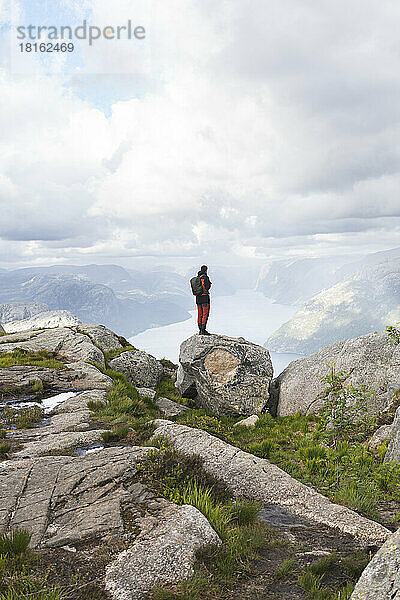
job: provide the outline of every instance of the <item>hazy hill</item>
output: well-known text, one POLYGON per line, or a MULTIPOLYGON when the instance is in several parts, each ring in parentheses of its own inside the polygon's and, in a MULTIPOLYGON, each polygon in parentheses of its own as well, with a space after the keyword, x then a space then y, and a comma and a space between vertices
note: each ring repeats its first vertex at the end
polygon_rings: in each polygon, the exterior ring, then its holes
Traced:
POLYGON ((389 255, 384 255, 382 263, 369 260, 361 263, 361 268, 346 279, 324 290, 306 302, 300 310, 286 323, 279 328, 266 342, 267 347, 276 351, 310 354, 333 342, 384 329, 387 324, 394 324, 400 320, 400 257, 396 259, 396 251, 389 255))

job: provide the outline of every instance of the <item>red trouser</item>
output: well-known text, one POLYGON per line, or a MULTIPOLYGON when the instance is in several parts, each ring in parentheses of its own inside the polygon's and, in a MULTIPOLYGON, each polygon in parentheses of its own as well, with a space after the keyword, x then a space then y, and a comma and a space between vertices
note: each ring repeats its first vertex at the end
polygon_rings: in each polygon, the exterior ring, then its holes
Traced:
POLYGON ((202 305, 197 305, 198 313, 198 324, 206 325, 208 319, 210 307, 210 304, 200 304, 202 305))

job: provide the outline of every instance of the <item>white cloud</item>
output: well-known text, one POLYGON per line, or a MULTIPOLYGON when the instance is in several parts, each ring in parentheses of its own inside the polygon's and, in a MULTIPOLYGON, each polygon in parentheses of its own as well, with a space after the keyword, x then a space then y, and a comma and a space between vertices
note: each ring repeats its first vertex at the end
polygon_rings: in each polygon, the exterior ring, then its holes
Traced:
POLYGON ((126 44, 99 43, 96 52, 85 49, 83 72, 126 72, 133 55, 138 61, 130 78, 84 77, 69 73, 69 79, 58 74, 15 77, 3 70, 1 85, 0 201, 3 206, 0 233, 10 247, 7 262, 71 260, 82 255, 118 257, 140 254, 188 254, 233 252, 241 256, 273 252, 342 252, 356 247, 373 250, 398 244, 399 224, 399 47, 396 21, 400 8, 387 1, 379 3, 357 0, 313 3, 284 0, 279 3, 256 0, 250 5, 235 0, 217 5, 206 0, 114 2, 69 0, 64 4, 79 18, 91 11, 93 22, 123 23, 128 18, 149 24, 147 45, 134 55, 126 44), (118 97, 119 92, 124 100, 113 101, 110 114, 99 109, 104 97, 118 97))

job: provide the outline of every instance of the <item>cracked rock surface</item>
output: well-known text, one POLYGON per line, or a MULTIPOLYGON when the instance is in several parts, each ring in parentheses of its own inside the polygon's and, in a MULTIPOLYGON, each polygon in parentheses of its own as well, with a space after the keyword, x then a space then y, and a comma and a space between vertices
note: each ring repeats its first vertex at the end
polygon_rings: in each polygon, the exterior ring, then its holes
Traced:
POLYGON ((141 600, 147 597, 148 592, 156 585, 165 585, 179 581, 192 575, 196 555, 196 551, 209 544, 221 544, 220 539, 205 517, 195 507, 187 505, 178 506, 162 500, 155 515, 148 516, 141 521, 141 531, 131 547, 119 555, 117 559, 108 566, 106 572, 106 588, 115 600, 141 600))
POLYGON ((257 500, 263 503, 281 506, 294 515, 340 530, 370 544, 379 545, 389 537, 390 531, 383 526, 362 516, 347 508, 333 503, 317 492, 294 479, 288 474, 268 461, 245 452, 211 435, 204 431, 162 420, 155 420, 157 426, 153 436, 164 436, 173 442, 177 449, 188 455, 197 454, 204 460, 204 468, 211 474, 223 480, 237 497, 243 497, 257 500))
POLYGON ((6 461, 0 465, 0 526, 2 530, 18 528, 26 529, 32 533, 31 546, 61 546, 93 539, 97 536, 124 531, 121 512, 123 504, 135 505, 135 497, 130 488, 130 479, 137 472, 136 462, 147 453, 148 448, 134 447, 131 448, 110 448, 82 457, 47 457, 15 461, 6 461))

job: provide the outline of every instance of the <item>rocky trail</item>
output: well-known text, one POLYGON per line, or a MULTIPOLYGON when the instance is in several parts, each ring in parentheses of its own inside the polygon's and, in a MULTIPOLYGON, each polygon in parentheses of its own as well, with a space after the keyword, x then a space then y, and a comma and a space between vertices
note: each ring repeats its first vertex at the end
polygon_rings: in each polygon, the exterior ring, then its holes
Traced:
MULTIPOLYGON (((72 590, 72 597, 127 600, 145 600, 153 586, 172 586, 192 575, 199 551, 204 547, 221 545, 221 540, 206 518, 194 505, 179 505, 157 496, 141 477, 141 464, 153 450, 150 441, 147 446, 134 445, 133 438, 106 444, 103 436, 111 427, 95 418, 91 407, 106 406, 115 381, 94 365, 108 365, 125 377, 162 417, 152 421, 153 440, 165 439, 184 457, 200 457, 205 473, 223 483, 232 496, 259 502, 259 521, 265 525, 266 541, 233 587, 227 586, 224 597, 228 600, 262 599, 267 600, 307 600, 311 597, 298 582, 300 574, 325 557, 337 556, 329 576, 336 585, 346 585, 345 561, 358 553, 368 554, 391 543, 392 535, 384 526, 328 499, 267 460, 244 451, 201 429, 175 423, 175 419, 189 408, 168 398, 155 396, 157 386, 169 369, 145 353, 127 348, 125 341, 102 326, 77 325, 72 327, 25 332, 0 336, 0 357, 10 357, 15 350, 30 353, 48 352, 57 363, 52 366, 13 364, 0 368, 0 389, 3 393, 3 402, 30 400, 27 390, 37 380, 65 395, 55 399, 42 394, 49 406, 41 422, 27 429, 8 429, 7 440, 11 447, 7 459, 0 463, 0 530, 25 529, 31 533, 30 547, 42 553, 43 564, 56 566, 51 575, 52 583, 68 587, 74 571, 84 578, 72 590), (292 567, 286 574, 279 575, 284 561, 292 567)), ((200 406, 214 407, 213 413, 251 414, 269 404, 272 373, 270 362, 265 363, 265 350, 243 340, 215 336, 202 340, 197 337, 184 347, 177 385, 186 389, 192 397, 197 388, 200 406)), ((391 385, 397 380, 392 368, 391 385)))

